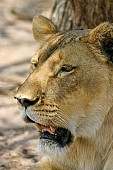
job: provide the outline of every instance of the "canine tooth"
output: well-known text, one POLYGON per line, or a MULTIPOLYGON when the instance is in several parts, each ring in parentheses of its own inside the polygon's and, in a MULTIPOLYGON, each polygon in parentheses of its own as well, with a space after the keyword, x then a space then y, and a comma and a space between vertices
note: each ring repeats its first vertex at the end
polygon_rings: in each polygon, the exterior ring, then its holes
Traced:
POLYGON ((53 133, 55 133, 55 128, 51 127, 50 126, 50 131, 53 133))
POLYGON ((42 133, 47 130, 43 129, 41 131, 42 133))

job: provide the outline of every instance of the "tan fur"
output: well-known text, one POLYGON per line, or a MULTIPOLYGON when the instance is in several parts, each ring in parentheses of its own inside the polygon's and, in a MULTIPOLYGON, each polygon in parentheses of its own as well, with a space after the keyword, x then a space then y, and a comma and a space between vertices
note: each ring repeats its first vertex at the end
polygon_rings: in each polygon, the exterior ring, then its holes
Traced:
POLYGON ((43 156, 42 160, 37 163, 36 168, 38 170, 113 170, 113 65, 111 59, 113 55, 113 26, 108 23, 103 23, 94 29, 89 33, 87 32, 75 31, 62 33, 58 32, 53 23, 44 17, 35 17, 33 21, 33 32, 35 39, 39 42, 40 46, 37 53, 33 57, 31 61, 31 71, 29 76, 19 89, 16 95, 16 98, 21 99, 27 99, 33 102, 38 96, 38 100, 36 104, 29 106, 26 111, 22 106, 22 112, 27 115, 36 122, 47 126, 58 127, 63 127, 69 129, 73 137, 72 142, 64 148, 59 148, 55 145, 53 146, 51 142, 47 143, 38 141, 38 150, 43 156), (67 70, 72 67, 69 71, 61 70, 65 65, 67 70))

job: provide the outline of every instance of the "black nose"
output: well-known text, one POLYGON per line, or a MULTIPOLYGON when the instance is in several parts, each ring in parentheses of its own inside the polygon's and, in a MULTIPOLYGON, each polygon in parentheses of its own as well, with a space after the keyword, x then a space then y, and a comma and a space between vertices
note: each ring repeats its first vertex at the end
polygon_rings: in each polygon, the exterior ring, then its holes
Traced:
POLYGON ((37 103, 39 99, 38 96, 36 99, 32 100, 25 98, 17 97, 13 97, 18 100, 21 105, 21 106, 26 108, 37 103))

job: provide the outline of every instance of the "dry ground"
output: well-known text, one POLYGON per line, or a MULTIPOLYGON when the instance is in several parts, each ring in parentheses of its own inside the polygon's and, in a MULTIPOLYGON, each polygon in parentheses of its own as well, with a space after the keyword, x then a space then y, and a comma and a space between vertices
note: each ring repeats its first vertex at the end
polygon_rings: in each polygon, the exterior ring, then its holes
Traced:
POLYGON ((37 162, 39 158, 36 148, 38 135, 35 127, 26 124, 20 119, 18 107, 13 97, 17 88, 24 80, 28 73, 29 64, 31 57, 35 52, 37 48, 37 45, 33 38, 31 28, 31 21, 25 21, 21 20, 16 16, 10 12, 11 6, 13 4, 13 0, 0 0, 0 170, 26 170, 30 166, 37 162))

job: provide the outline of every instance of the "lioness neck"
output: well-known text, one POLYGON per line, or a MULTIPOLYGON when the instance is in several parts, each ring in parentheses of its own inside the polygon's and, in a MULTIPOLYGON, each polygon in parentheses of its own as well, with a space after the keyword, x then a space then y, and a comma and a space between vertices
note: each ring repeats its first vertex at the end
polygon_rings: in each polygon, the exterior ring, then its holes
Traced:
MULTIPOLYGON (((95 136, 90 138, 86 137, 78 137, 75 141, 66 152, 62 155, 54 159, 55 158, 52 158, 53 162, 52 164, 59 170, 81 170, 102 170, 104 167, 112 148, 113 144, 113 107, 112 107, 108 114, 107 114, 103 123, 101 127, 97 132, 95 136), (75 166, 76 164, 76 168, 75 166)), ((54 168, 52 169, 54 170, 54 168)))

